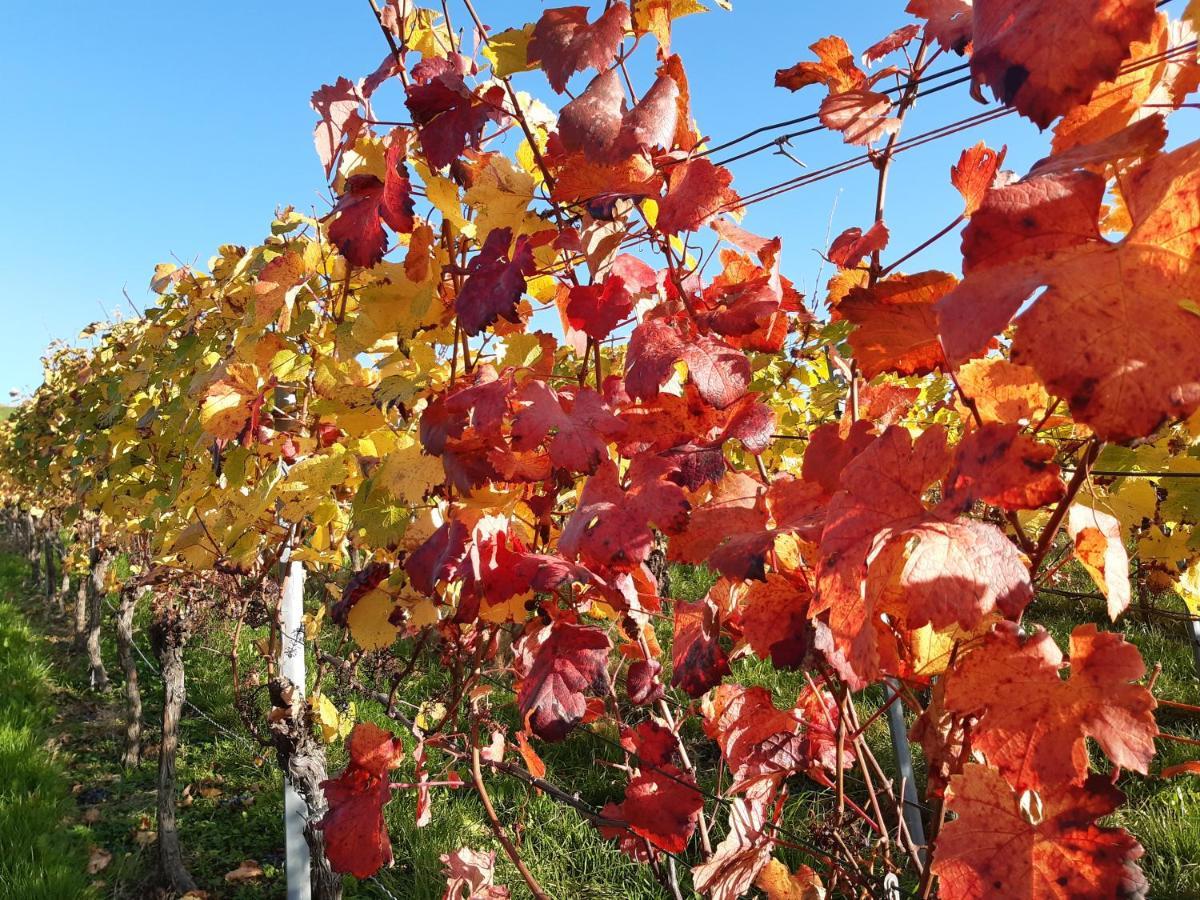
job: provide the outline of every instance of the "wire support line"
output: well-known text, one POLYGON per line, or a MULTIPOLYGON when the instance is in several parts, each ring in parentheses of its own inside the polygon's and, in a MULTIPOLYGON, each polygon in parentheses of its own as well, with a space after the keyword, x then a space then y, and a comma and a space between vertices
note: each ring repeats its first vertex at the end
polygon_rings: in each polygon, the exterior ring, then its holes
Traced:
MULTIPOLYGON (((726 165, 752 156, 767 150, 780 148, 792 139, 809 135, 826 130, 825 125, 816 125, 800 130, 780 135, 770 141, 717 161, 715 165, 726 165)), ((740 143, 749 138, 783 127, 819 120, 819 111, 804 116, 760 127, 716 146, 698 152, 696 156, 709 156, 740 143)), ((1122 67, 1118 73, 1118 77, 1164 61, 1169 61, 1196 48, 1197 42, 1193 40, 1143 58, 1122 67)), ((914 101, 971 81, 972 75, 967 75, 923 90, 919 89, 913 97, 914 101)), ((970 64, 964 64, 906 83, 919 85, 939 77, 963 71, 970 64)), ((880 93, 893 93, 897 88, 890 88, 880 93)))

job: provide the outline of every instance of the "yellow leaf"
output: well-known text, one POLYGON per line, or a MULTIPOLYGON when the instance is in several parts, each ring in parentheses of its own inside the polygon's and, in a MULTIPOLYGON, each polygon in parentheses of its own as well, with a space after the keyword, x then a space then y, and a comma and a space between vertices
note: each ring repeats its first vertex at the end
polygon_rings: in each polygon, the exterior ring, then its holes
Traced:
POLYGON ((205 431, 219 439, 235 440, 250 420, 252 402, 259 396, 260 382, 257 366, 235 363, 228 366, 224 377, 210 384, 204 392, 200 413, 200 422, 205 431))
POLYGON ((322 738, 325 743, 331 743, 338 738, 341 728, 341 717, 335 705, 323 694, 314 694, 311 700, 311 706, 314 718, 321 730, 322 738))
POLYGON ((414 721, 423 730, 427 730, 438 724, 445 718, 447 710, 443 703, 426 699, 420 706, 414 721))
POLYGON ((913 675, 921 677, 930 677, 943 674, 948 667, 955 645, 959 646, 960 653, 967 646, 980 638, 990 630, 998 617, 994 616, 987 616, 976 628, 969 630, 953 625, 946 629, 937 631, 929 624, 913 631, 910 640, 913 675))
POLYGON ((1174 588, 1183 600, 1189 613, 1194 616, 1200 616, 1200 560, 1191 564, 1175 584, 1174 588))
POLYGON ((695 0, 634 0, 632 11, 633 32, 638 35, 650 33, 654 35, 662 49, 662 54, 669 54, 671 42, 671 25, 673 20, 687 15, 706 12, 707 8, 695 0))
POLYGON ((361 649, 369 651, 382 649, 391 645, 397 637, 398 629, 388 621, 395 605, 391 595, 379 588, 375 588, 366 594, 355 603, 347 615, 347 622, 352 636, 361 649))
POLYGON ((534 178, 514 166, 512 162, 499 153, 489 153, 473 168, 474 180, 464 198, 465 203, 475 210, 475 227, 478 234, 486 235, 496 228, 510 227, 515 235, 531 233, 545 229, 545 221, 527 211, 534 198, 534 178))
POLYGON ((531 23, 519 28, 509 29, 490 35, 481 52, 491 64, 493 74, 498 78, 503 78, 518 72, 531 71, 538 66, 527 63, 527 48, 535 26, 531 23))
MULTIPOLYGON (((303 617, 303 621, 306 639, 311 642, 317 640, 326 611, 326 605, 321 605, 315 614, 310 614, 306 613, 303 617)), ((334 585, 326 584, 327 589, 334 585)))
POLYGON ((778 859, 772 858, 756 877, 755 885, 765 892, 768 900, 824 900, 826 893, 821 879, 814 870, 802 863, 794 874, 778 859))
POLYGON ((1157 565, 1172 571, 1177 571, 1180 562, 1189 558, 1193 554, 1188 545, 1191 534, 1189 529, 1178 527, 1168 537, 1159 526, 1155 525, 1138 540, 1137 555, 1144 563, 1157 565))
POLYGON ((420 160, 414 160, 413 165, 425 186, 427 199, 438 209, 455 230, 472 239, 476 233, 475 225, 465 218, 462 212, 462 202, 459 196, 458 187, 451 181, 433 173, 420 160))
POLYGON ((533 596, 532 591, 527 593, 515 596, 504 602, 492 605, 485 602, 480 609, 479 618, 484 621, 498 624, 507 622, 524 623, 533 615, 532 611, 526 608, 526 604, 533 596))
POLYGON ((406 606, 409 614, 408 625, 413 629, 420 629, 437 623, 440 617, 440 608, 431 600, 425 596, 408 601, 401 599, 402 604, 406 606))
POLYGON ((404 503, 415 504, 421 502, 426 492, 445 479, 444 469, 440 458, 425 454, 420 445, 412 436, 404 435, 395 450, 385 456, 376 477, 378 483, 382 484, 393 498, 404 503))

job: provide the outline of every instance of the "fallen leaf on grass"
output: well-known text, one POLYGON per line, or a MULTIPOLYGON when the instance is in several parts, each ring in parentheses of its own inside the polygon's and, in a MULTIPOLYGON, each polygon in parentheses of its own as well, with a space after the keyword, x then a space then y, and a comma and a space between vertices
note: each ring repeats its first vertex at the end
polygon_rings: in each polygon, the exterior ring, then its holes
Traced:
POLYGON ((258 862, 251 859, 244 861, 235 869, 225 874, 224 880, 229 883, 242 883, 254 880, 263 876, 264 872, 258 862))
POLYGON ((105 849, 98 847, 94 847, 91 851, 87 865, 87 874, 94 875, 105 869, 110 863, 112 859, 112 853, 105 849))

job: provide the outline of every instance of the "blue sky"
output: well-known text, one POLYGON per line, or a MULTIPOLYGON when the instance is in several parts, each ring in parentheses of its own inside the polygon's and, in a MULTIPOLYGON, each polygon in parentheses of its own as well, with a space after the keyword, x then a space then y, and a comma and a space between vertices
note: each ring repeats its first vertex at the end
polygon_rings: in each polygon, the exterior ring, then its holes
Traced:
MULTIPOLYGON (((23 4, 6 10, 0 80, 6 87, 7 138, 0 147, 0 161, 9 176, 0 224, 0 404, 9 388, 30 389, 40 381, 40 356, 52 338, 74 339, 83 326, 118 309, 131 316, 124 289, 139 308, 151 302, 147 284, 155 263, 173 258, 203 264, 220 243, 255 243, 265 234, 276 206, 325 207, 323 174, 312 146, 311 91, 343 74, 355 80, 374 70, 387 50, 366 2, 296 0, 288 4, 224 0, 185 4, 125 0, 116 4, 23 4)), ((735 0, 733 13, 717 10, 677 21, 674 42, 689 71, 694 112, 703 131, 719 142, 759 125, 810 113, 823 95, 817 86, 794 95, 773 87, 774 71, 809 55, 806 45, 827 34, 840 33, 857 53, 908 19, 902 0, 818 3, 807 0, 735 0)), ((951 221, 961 206, 948 181, 948 169, 963 148, 981 139, 1010 147, 1006 167, 1022 172, 1047 152, 1049 135, 1014 115, 897 157, 888 200, 893 258, 951 221)), ((816 281, 832 209, 834 231, 871 222, 875 174, 866 167, 750 208, 744 225, 759 234, 783 236, 783 270, 809 295, 816 281)), ((909 136, 981 111, 962 85, 919 102, 904 130, 909 136)), ((743 194, 801 173, 791 161, 765 153, 730 165, 743 194)), ((497 30, 537 19, 546 4, 524 0, 474 0, 482 18, 497 30)), ((824 133, 796 139, 792 153, 814 168, 857 154, 834 134, 824 133)), ((958 270, 957 240, 949 237, 905 267, 958 270)), ((1172 145, 1198 137, 1196 113, 1185 109, 1171 120, 1172 145)), ((377 115, 406 119, 397 92, 382 95, 377 115)), ((551 100, 543 75, 521 75, 518 86, 551 100)), ((451 0, 451 14, 458 28, 469 22, 461 1, 451 0)), ((639 49, 649 69, 653 41, 639 49)), ((962 62, 947 55, 934 70, 962 62)))

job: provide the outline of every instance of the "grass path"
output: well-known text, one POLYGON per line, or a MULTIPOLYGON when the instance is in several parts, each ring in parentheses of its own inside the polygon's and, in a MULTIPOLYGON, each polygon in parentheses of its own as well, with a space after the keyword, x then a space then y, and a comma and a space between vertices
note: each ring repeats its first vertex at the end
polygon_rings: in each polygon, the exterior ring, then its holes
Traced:
POLYGON ((18 595, 26 566, 11 557, 0 558, 0 899, 49 900, 93 896, 87 871, 88 847, 84 839, 62 825, 76 810, 70 794, 69 756, 52 749, 54 687, 44 642, 35 634, 12 599, 18 595))

